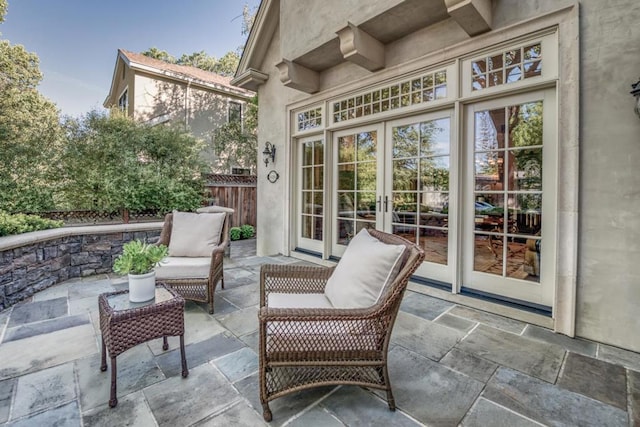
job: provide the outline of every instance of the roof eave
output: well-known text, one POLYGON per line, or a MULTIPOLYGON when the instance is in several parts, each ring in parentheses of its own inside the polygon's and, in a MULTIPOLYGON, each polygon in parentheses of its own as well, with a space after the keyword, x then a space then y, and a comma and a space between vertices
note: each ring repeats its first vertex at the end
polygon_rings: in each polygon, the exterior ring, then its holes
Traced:
POLYGON ((237 81, 247 74, 249 70, 266 75, 267 73, 260 70, 269 45, 279 22, 280 0, 262 0, 245 46, 236 72, 236 76, 232 83, 237 81))

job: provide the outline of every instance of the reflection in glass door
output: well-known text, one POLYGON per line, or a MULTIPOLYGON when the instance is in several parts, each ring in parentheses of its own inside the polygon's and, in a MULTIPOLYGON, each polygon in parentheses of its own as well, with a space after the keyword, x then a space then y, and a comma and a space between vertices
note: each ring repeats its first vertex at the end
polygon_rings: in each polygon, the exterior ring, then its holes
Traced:
POLYGON ((550 111, 554 105, 539 94, 538 99, 522 102, 514 102, 495 108, 478 108, 473 112, 472 141, 473 170, 471 187, 468 200, 473 204, 473 224, 472 265, 468 265, 464 285, 491 293, 519 299, 524 301, 551 305, 552 289, 542 283, 542 269, 548 245, 542 245, 546 234, 543 219, 544 206, 552 207, 552 203, 545 203, 549 189, 543 186, 543 181, 551 184, 552 180, 543 180, 543 167, 545 150, 552 152, 553 139, 549 137, 547 126, 552 126, 550 111))
POLYGON ((449 213, 451 148, 451 118, 427 116, 419 119, 413 118, 396 121, 390 124, 391 156, 391 175, 387 180, 392 200, 391 223, 391 232, 418 244, 425 250, 425 262, 433 264, 429 267, 422 268, 419 274, 444 282, 451 283, 453 278, 450 271, 446 266, 450 264, 449 223, 449 213))
POLYGON ((321 242, 324 240, 324 229, 323 225, 324 213, 324 143, 322 139, 314 138, 308 138, 301 141, 300 151, 301 165, 300 175, 301 179, 300 187, 301 195, 300 218, 299 245, 304 248, 321 252, 322 248, 321 242))
POLYGON ((335 206, 337 207, 335 217, 335 229, 334 254, 340 255, 352 237, 363 228, 380 228, 378 213, 382 210, 381 197, 378 193, 379 184, 378 160, 378 130, 373 130, 369 128, 341 132, 336 135, 335 142, 337 153, 335 206))

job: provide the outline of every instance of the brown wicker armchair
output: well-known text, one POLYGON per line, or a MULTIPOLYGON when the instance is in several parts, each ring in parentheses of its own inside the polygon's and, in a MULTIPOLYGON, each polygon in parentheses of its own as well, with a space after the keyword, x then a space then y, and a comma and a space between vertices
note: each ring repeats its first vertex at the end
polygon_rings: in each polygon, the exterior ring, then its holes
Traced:
POLYGON ((374 305, 364 308, 334 308, 330 305, 318 308, 318 304, 305 304, 304 300, 324 298, 325 286, 336 268, 282 265, 265 265, 261 268, 259 326, 259 364, 260 396, 265 421, 271 421, 272 415, 269 405, 270 401, 290 393, 318 386, 345 384, 362 386, 385 390, 390 410, 396 410, 388 375, 387 364, 388 346, 394 322, 409 279, 426 256, 421 248, 398 236, 370 229, 369 234, 385 244, 403 245, 407 248, 398 263, 397 274, 389 276, 374 305), (305 308, 296 308, 276 303, 277 296, 284 294, 295 294, 305 308), (274 303, 279 308, 269 307, 270 294, 274 303))
POLYGON ((204 257, 171 257, 171 239, 173 224, 173 214, 166 214, 162 231, 157 244, 169 245, 170 251, 169 257, 156 268, 156 275, 157 281, 167 284, 184 298, 193 301, 207 302, 209 306, 209 313, 214 314, 214 292, 218 282, 221 282, 221 286, 224 290, 223 261, 225 249, 229 243, 229 224, 232 215, 228 212, 224 212, 225 217, 219 238, 219 244, 211 250, 210 256, 204 257))

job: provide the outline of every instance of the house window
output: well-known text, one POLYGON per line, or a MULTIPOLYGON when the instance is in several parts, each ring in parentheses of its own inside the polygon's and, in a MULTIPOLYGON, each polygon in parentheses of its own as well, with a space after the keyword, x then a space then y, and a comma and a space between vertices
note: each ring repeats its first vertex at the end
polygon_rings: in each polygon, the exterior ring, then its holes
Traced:
POLYGON ((517 82, 531 77, 540 76, 542 73, 542 44, 540 42, 502 52, 475 60, 471 62, 472 74, 472 90, 475 91, 491 87, 517 82))
POLYGON ((297 131, 303 131, 318 128, 322 126, 322 107, 312 109, 301 112, 296 115, 297 127, 297 131))
POLYGON ((431 102, 437 100, 447 98, 447 70, 441 70, 422 75, 397 83, 332 103, 333 119, 334 123, 342 122, 383 112, 400 109, 414 105, 431 102))
POLYGON ((228 107, 228 121, 229 123, 233 123, 235 122, 240 123, 242 119, 242 104, 237 102, 230 101, 228 107))
POLYGON ((122 111, 127 112, 129 104, 128 99, 128 89, 125 89, 118 101, 118 108, 122 111))

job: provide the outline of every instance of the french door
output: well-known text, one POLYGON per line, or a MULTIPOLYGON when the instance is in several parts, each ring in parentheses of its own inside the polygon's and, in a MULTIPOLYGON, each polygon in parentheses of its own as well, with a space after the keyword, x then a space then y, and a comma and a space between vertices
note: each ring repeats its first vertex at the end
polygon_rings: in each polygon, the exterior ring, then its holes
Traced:
POLYGON ((468 289, 549 307, 553 305, 555 275, 556 191, 557 147, 555 123, 556 111, 555 91, 551 89, 474 104, 466 107, 466 129, 463 143, 466 168, 463 216, 463 265, 462 287, 468 289))
POLYGON ((435 280, 451 283, 453 271, 450 264, 455 246, 450 243, 453 236, 449 230, 449 220, 451 213, 455 214, 455 207, 450 206, 451 146, 452 137, 451 124, 451 111, 403 119, 368 127, 345 130, 334 134, 335 157, 337 161, 334 179, 334 238, 332 248, 333 255, 340 256, 351 238, 362 228, 375 228, 402 236, 424 248, 427 254, 425 262, 416 273, 435 280))

